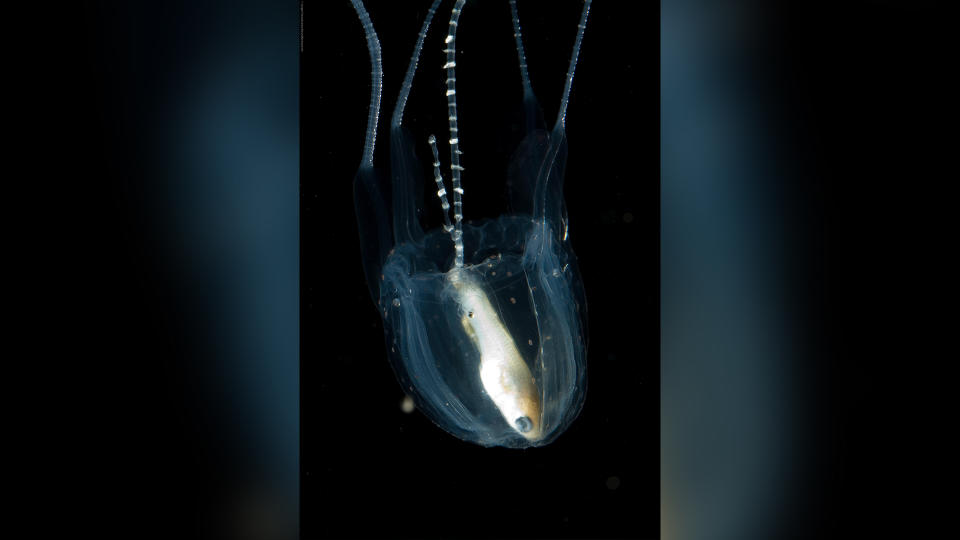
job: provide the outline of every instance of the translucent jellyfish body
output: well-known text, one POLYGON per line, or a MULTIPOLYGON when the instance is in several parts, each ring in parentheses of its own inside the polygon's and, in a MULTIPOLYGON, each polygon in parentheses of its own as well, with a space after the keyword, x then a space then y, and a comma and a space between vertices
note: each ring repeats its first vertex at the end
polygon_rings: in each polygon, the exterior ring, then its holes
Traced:
POLYGON ((440 0, 435 0, 422 27, 390 125, 391 170, 387 173, 372 168, 382 77, 379 42, 370 19, 360 0, 352 0, 365 30, 373 69, 373 92, 363 157, 355 181, 355 198, 364 266, 370 291, 383 320, 390 361, 406 393, 435 424, 459 438, 485 446, 527 447, 547 445, 563 432, 580 413, 586 389, 586 312, 583 288, 567 232, 567 217, 562 194, 566 154, 565 119, 567 100, 591 2, 585 2, 569 66, 560 109, 553 127, 538 126, 534 113, 540 110, 528 79, 516 5, 511 3, 525 110, 531 127, 515 152, 508 171, 512 208, 526 211, 470 223, 464 222, 456 99, 456 31, 465 0, 454 3, 444 44, 450 156, 450 184, 443 178, 435 137, 428 139, 434 156, 432 180, 415 156, 413 138, 401 123, 423 43, 440 0), (419 211, 427 202, 416 196, 426 183, 435 184, 437 197, 432 202, 443 208, 444 224, 424 232, 419 211))

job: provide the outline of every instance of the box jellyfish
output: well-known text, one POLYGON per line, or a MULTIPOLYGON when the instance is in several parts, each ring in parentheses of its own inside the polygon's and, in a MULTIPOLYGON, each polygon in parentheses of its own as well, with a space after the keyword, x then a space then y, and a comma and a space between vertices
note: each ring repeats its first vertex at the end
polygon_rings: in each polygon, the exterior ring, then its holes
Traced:
MULTIPOLYGON (((544 122, 529 79, 516 2, 510 2, 519 69, 526 131, 507 168, 511 213, 494 219, 463 221, 469 209, 469 177, 461 163, 461 133, 457 124, 456 35, 466 0, 457 0, 452 8, 443 47, 444 100, 448 112, 449 180, 445 178, 436 136, 418 142, 403 125, 404 111, 427 33, 441 0, 434 1, 421 27, 390 122, 389 137, 390 171, 373 169, 382 82, 381 47, 371 19, 360 0, 351 0, 365 32, 372 68, 372 92, 362 159, 353 184, 363 264, 370 292, 383 321, 389 358, 403 389, 435 424, 458 438, 485 446, 525 447, 546 445, 554 440, 574 421, 582 406, 586 385, 586 313, 583 287, 569 239, 563 188, 566 157, 565 114, 591 1, 585 1, 577 29, 557 117, 551 127, 544 122), (442 208, 443 221, 432 229, 420 220, 426 203, 442 208), (428 145, 433 158, 432 168, 416 159, 416 144, 428 145), (424 183, 437 195, 420 200, 424 183)), ((463 88, 464 92, 484 90, 463 88)))

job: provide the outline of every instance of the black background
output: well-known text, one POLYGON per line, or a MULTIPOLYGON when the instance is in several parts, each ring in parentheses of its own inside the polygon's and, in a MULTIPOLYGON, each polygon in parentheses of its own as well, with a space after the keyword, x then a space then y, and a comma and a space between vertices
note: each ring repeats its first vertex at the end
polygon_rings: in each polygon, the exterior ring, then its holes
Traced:
MULTIPOLYGON (((303 299, 301 317, 301 522, 304 538, 327 537, 658 537, 659 516, 658 204, 657 5, 637 14, 643 39, 636 41, 619 31, 617 7, 595 2, 588 22, 567 115, 569 153, 565 189, 572 239, 587 293, 589 338, 587 399, 582 413, 565 434, 547 447, 527 450, 486 449, 452 438, 420 413, 404 414, 399 407, 404 395, 387 362, 381 323, 363 280, 352 200, 352 179, 360 159, 369 97, 370 66, 362 30, 350 5, 308 2, 304 6, 304 50, 301 63, 302 162, 301 277, 303 299)), ((466 218, 495 217, 505 209, 505 168, 521 137, 521 85, 508 3, 468 3, 458 25, 458 103, 466 218)), ((578 2, 520 2, 519 9, 532 83, 551 125, 557 110, 582 5, 578 2)), ((423 50, 404 124, 414 131, 422 162, 430 164, 427 135, 434 132, 442 142, 447 129, 442 48, 451 4, 439 8, 423 50)), ((428 3, 369 2, 367 7, 380 39, 385 70, 381 127, 387 125, 428 3)), ((381 128, 375 163, 387 166, 387 130, 381 128)), ((425 194, 432 195, 432 170, 424 169, 425 194)))
MULTIPOLYGON (((251 62, 251 78, 295 80, 297 64, 257 63, 265 50, 296 52, 300 10, 295 2, 171 2, 160 5, 87 2, 35 5, 33 13, 9 13, 14 38, 8 99, 10 240, 6 266, 11 272, 9 376, 12 462, 15 505, 32 507, 23 525, 41 537, 60 527, 74 535, 127 538, 294 537, 297 503, 277 497, 286 533, 256 534, 249 521, 223 519, 253 466, 265 466, 228 421, 210 410, 224 398, 208 314, 221 299, 205 294, 202 284, 167 273, 166 249, 177 240, 156 218, 193 210, 147 197, 162 183, 175 151, 159 137, 171 81, 188 88, 203 75, 187 69, 220 31, 222 62, 251 62)), ((570 159, 566 183, 573 238, 590 301, 590 385, 583 415, 553 446, 522 452, 475 448, 455 440, 417 415, 401 415, 399 390, 385 360, 378 321, 362 282, 348 185, 360 156, 368 82, 361 30, 346 1, 323 8, 339 15, 314 20, 316 50, 305 40, 304 56, 331 54, 329 71, 304 67, 302 174, 302 382, 317 382, 303 398, 302 510, 324 518, 304 518, 304 531, 332 537, 381 535, 480 536, 507 520, 533 535, 639 537, 651 531, 657 428, 656 395, 656 280, 657 8, 594 5, 569 112, 570 159), (488 482, 494 503, 469 507, 481 492, 463 493, 493 460, 513 463, 483 478, 532 485, 540 496, 488 482), (607 178, 618 176, 622 197, 602 197, 607 178), (576 491, 570 498, 541 495, 551 489, 576 491), (622 479, 616 491, 605 487, 610 475, 622 479)), ((952 208, 953 94, 946 81, 954 70, 948 18, 935 2, 864 1, 783 3, 759 12, 767 34, 755 45, 778 65, 766 95, 803 122, 778 128, 800 155, 798 227, 804 231, 792 291, 803 298, 804 344, 814 351, 802 365, 807 421, 790 427, 801 435, 806 483, 790 520, 781 522, 775 537, 931 536, 949 501, 936 488, 943 482, 951 420, 947 419, 952 349, 937 343, 954 332, 941 311, 951 305, 952 208)), ((533 80, 549 113, 565 61, 576 9, 541 27, 521 2, 533 80), (541 38, 561 43, 562 54, 535 49, 541 38)), ((369 6, 382 40, 396 55, 386 61, 385 105, 390 106, 420 15, 384 16, 383 6, 369 6)), ((479 134, 465 140, 466 183, 485 155, 503 157, 479 134)), ((463 48, 481 8, 464 13, 463 48)), ((509 36, 482 36, 483 46, 512 47, 509 36)), ((506 116, 483 124, 509 127, 512 111, 490 108, 506 116)), ((464 128, 481 134, 486 127, 468 119, 464 101, 464 128)), ((290 85, 280 101, 295 104, 298 87, 290 85)), ((292 176, 266 176, 270 182, 297 183, 292 176)), ((418 83, 437 62, 424 60, 418 83)))

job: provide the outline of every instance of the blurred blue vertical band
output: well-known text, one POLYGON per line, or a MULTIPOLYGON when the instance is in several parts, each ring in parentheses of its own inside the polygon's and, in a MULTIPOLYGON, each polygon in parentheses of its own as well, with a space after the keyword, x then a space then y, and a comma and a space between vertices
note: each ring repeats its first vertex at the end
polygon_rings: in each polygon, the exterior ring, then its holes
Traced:
MULTIPOLYGON (((169 214, 172 230, 179 229, 185 242, 180 247, 189 282, 210 294, 208 335, 214 352, 206 366, 213 395, 224 397, 216 424, 225 426, 241 471, 250 475, 239 485, 238 501, 229 501, 228 519, 239 519, 263 505, 276 512, 277 528, 289 532, 296 517, 299 444, 298 378, 299 320, 299 142, 296 7, 293 2, 252 2, 248 5, 231 3, 216 26, 194 56, 189 88, 175 84, 169 119, 168 143, 178 158, 170 176, 171 209, 191 209, 169 214)), ((248 530, 252 523, 237 526, 248 530)))
POLYGON ((222 396, 215 424, 225 426, 224 444, 230 444, 241 480, 234 500, 227 498, 226 520, 236 520, 240 530, 256 530, 256 524, 245 522, 245 514, 263 512, 277 521, 266 529, 289 534, 295 528, 299 453, 298 369, 299 329, 299 119, 297 6, 295 2, 256 2, 189 5, 188 10, 215 10, 190 56, 190 62, 180 67, 191 76, 170 84, 165 145, 175 157, 169 175, 169 225, 180 245, 171 247, 183 263, 184 281, 204 292, 208 302, 205 323, 212 355, 198 376, 210 386, 209 395, 222 396))
POLYGON ((764 90, 760 53, 762 11, 755 3, 672 0, 661 2, 661 266, 662 382, 661 414, 662 482, 662 538, 681 540, 779 538, 778 526, 795 490, 796 469, 786 435, 797 419, 792 370, 801 359, 791 331, 799 314, 790 294, 783 253, 797 240, 788 237, 790 211, 783 201, 790 179, 775 137, 778 128, 766 115, 771 97, 764 90))
POLYGON ((181 423, 157 432, 183 461, 176 462, 159 450, 150 450, 162 463, 144 488, 165 502, 157 515, 138 524, 181 537, 293 538, 296 534, 299 442, 298 384, 299 314, 299 3, 251 1, 224 2, 100 3, 98 16, 103 25, 101 61, 107 77, 116 78, 108 105, 119 134, 117 162, 129 161, 132 180, 126 188, 138 229, 133 236, 147 268, 146 282, 155 301, 150 311, 168 329, 158 333, 163 343, 143 343, 144 348, 160 350, 161 396, 161 416, 181 423))
POLYGON ((945 195, 954 166, 941 160, 955 156, 948 111, 957 91, 948 82, 953 18, 939 12, 939 3, 860 0, 845 2, 766 2, 751 0, 662 0, 661 5, 661 159, 662 499, 663 539, 716 539, 934 536, 944 529, 937 518, 952 516, 932 483, 943 483, 946 460, 935 459, 946 422, 936 415, 956 392, 937 388, 944 359, 937 335, 953 336, 937 327, 954 276, 938 281, 942 255, 957 243, 936 234, 949 229, 937 221, 956 212, 937 207, 956 199, 945 195))

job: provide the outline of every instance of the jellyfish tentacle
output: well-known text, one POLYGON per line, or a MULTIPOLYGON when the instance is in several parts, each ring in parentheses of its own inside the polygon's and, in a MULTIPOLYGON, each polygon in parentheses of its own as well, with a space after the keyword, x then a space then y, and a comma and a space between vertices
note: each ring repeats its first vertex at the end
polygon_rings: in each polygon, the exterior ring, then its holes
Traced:
POLYGON ((371 65, 371 74, 372 84, 367 126, 363 154, 360 169, 372 169, 377 127, 379 117, 382 88, 382 59, 380 43, 372 22, 361 0, 350 0, 357 13, 365 33, 371 65))
POLYGON ((440 169, 440 164, 438 151, 436 143, 436 138, 432 133, 428 138, 428 143, 430 146, 433 157, 434 177, 438 189, 437 194, 441 202, 442 213, 445 221, 444 230, 452 234, 454 228, 451 222, 449 214, 450 206, 446 195, 447 193, 445 185, 440 169))
MULTIPOLYGON (((564 166, 566 142, 565 125, 566 112, 571 88, 591 5, 591 0, 585 0, 578 26, 577 33, 570 59, 563 92, 555 123, 550 134, 548 146, 538 174, 535 192, 535 215, 540 222, 543 234, 547 233, 547 216, 551 213, 558 223, 564 221, 564 205, 562 195, 562 170, 564 166), (554 186, 550 186, 551 180, 555 175, 554 186), (555 168, 559 174, 554 174, 555 168)), ((558 227, 557 232, 565 237, 564 227, 558 227)))
POLYGON ((565 125, 565 118, 568 102, 582 41, 588 18, 591 5, 591 0, 585 0, 583 9, 578 27, 576 39, 572 52, 566 77, 564 89, 554 129, 555 131, 559 125, 562 130, 565 125))
POLYGON ((463 220, 462 203, 463 191, 461 181, 461 173, 464 169, 460 164, 459 133, 457 115, 456 90, 456 56, 455 37, 461 12, 466 0, 458 0, 451 12, 448 34, 445 39, 446 62, 443 67, 447 71, 446 86, 446 93, 448 112, 449 131, 450 135, 449 142, 451 154, 451 172, 454 195, 454 230, 453 235, 455 247, 455 268, 463 268, 462 218, 463 220))
POLYGON ((405 108, 412 86, 413 80, 417 67, 421 51, 433 17, 439 5, 441 0, 434 0, 428 12, 422 25, 406 72, 392 117, 391 126, 394 128, 401 127, 405 108))
POLYGON ((525 124, 525 133, 530 133, 536 128, 536 124, 539 118, 538 114, 539 110, 537 99, 534 93, 529 79, 528 66, 522 39, 522 34, 516 2, 516 0, 509 0, 511 10, 514 35, 523 90, 524 116, 525 124))
POLYGON ((528 70, 522 39, 522 35, 516 3, 516 0, 509 0, 512 16, 512 22, 514 30, 514 35, 518 57, 519 66, 521 74, 521 79, 524 91, 525 97, 528 93, 533 95, 532 87, 529 79, 528 70))

